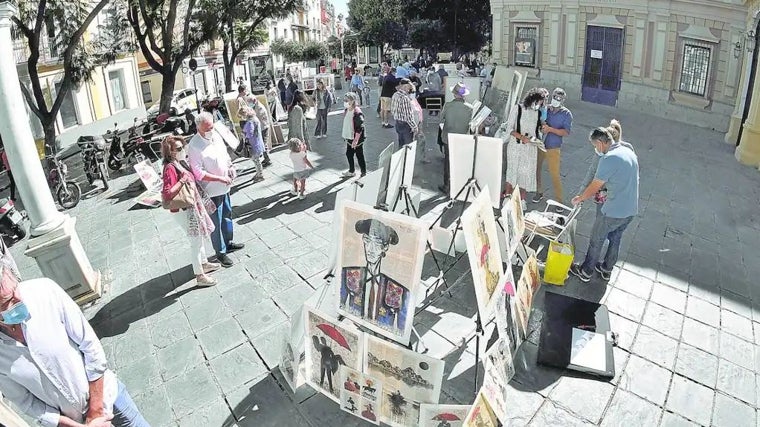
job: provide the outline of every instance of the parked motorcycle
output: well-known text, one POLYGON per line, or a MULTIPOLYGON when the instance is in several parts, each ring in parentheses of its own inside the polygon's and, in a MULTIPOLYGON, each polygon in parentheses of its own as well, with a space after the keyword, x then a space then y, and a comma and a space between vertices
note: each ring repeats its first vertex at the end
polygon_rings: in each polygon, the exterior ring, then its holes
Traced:
POLYGON ((92 185, 95 180, 101 180, 106 191, 109 187, 109 175, 106 167, 105 160, 106 140, 101 136, 81 136, 77 141, 82 159, 85 173, 89 183, 92 185))
POLYGON ((126 143, 121 143, 122 139, 118 134, 118 128, 115 133, 116 137, 112 138, 107 165, 112 170, 117 171, 125 164, 138 163, 148 158, 152 161, 158 160, 158 156, 148 141, 152 135, 142 133, 137 130, 139 126, 137 117, 135 118, 132 126, 129 130, 126 143))
POLYGON ((57 155, 52 154, 52 151, 48 145, 46 152, 51 153, 47 156, 48 164, 48 183, 50 187, 54 192, 59 204, 66 209, 70 209, 76 206, 81 199, 81 188, 74 180, 67 180, 68 169, 67 165, 60 160, 57 155))
POLYGON ((26 235, 26 230, 23 224, 25 217, 25 212, 21 213, 16 209, 13 201, 5 198, 0 198, 0 233, 13 238, 17 241, 22 240, 26 235))

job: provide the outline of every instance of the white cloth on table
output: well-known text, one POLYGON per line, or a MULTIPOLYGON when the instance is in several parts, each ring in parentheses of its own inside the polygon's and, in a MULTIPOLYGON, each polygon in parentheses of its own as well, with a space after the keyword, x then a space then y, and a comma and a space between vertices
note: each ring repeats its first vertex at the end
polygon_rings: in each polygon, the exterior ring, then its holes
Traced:
POLYGON ((88 408, 89 382, 103 377, 103 400, 106 412, 111 413, 118 391, 117 379, 114 373, 107 368, 106 356, 101 343, 80 309, 58 284, 47 278, 39 278, 19 283, 18 290, 30 313, 30 318, 22 324, 26 346, 0 332, 0 390, 17 407, 45 427, 57 427, 61 414, 82 423, 88 408))
MULTIPOLYGON (((516 128, 517 116, 519 105, 515 105, 510 113, 506 130, 507 154, 506 181, 513 185, 517 185, 525 191, 532 192, 536 191, 537 186, 536 173, 538 148, 532 144, 523 144, 518 142, 514 137, 510 135, 516 128)), ((520 133, 526 134, 530 137, 536 137, 536 126, 539 112, 535 110, 522 108, 520 124, 520 133)))

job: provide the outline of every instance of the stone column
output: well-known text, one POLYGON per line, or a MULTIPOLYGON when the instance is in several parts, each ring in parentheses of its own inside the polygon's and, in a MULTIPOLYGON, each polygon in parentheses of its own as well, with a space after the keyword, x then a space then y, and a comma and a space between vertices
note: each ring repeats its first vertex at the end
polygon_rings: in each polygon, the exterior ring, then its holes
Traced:
MULTIPOLYGON (((740 163, 757 167, 760 163, 760 98, 756 95, 752 99, 748 116, 743 126, 742 135, 739 145, 736 149, 735 156, 740 163)), ((751 89, 754 94, 760 93, 760 78, 756 78, 751 89)), ((754 59, 756 67, 760 67, 760 55, 754 59)))
POLYGON ((43 275, 57 282, 73 298, 81 304, 99 298, 99 274, 93 270, 74 228, 75 220, 57 210, 38 155, 26 110, 17 103, 24 101, 19 82, 11 35, 12 16, 18 12, 15 4, 6 0, 0 0, 0 126, 9 163, 13 171, 18 191, 31 221, 31 234, 25 254, 35 258, 43 275))

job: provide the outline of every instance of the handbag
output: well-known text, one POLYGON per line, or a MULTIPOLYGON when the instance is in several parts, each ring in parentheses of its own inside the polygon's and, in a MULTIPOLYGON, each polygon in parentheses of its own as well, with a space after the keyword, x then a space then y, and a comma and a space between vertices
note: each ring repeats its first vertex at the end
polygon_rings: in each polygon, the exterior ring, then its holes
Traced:
MULTIPOLYGON (((170 210, 176 210, 185 209, 192 206, 195 202, 195 191, 193 187, 194 183, 190 182, 183 182, 179 191, 172 199, 167 199, 162 196, 162 208, 170 210)), ((182 174, 182 171, 174 164, 175 169, 182 174)))
POLYGON ((304 114, 304 117, 308 120, 316 120, 317 110, 316 106, 313 106, 308 108, 304 114))

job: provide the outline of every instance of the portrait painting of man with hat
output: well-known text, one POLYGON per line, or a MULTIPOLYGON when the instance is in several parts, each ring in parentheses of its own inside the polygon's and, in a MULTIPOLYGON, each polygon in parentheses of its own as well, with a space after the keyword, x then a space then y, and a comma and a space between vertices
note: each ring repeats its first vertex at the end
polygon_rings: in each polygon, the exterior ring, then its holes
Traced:
POLYGON ((424 224, 416 219, 393 213, 377 211, 368 206, 348 204, 343 211, 340 265, 339 311, 378 332, 398 341, 408 340, 414 307, 413 293, 420 279, 424 249, 424 224))

